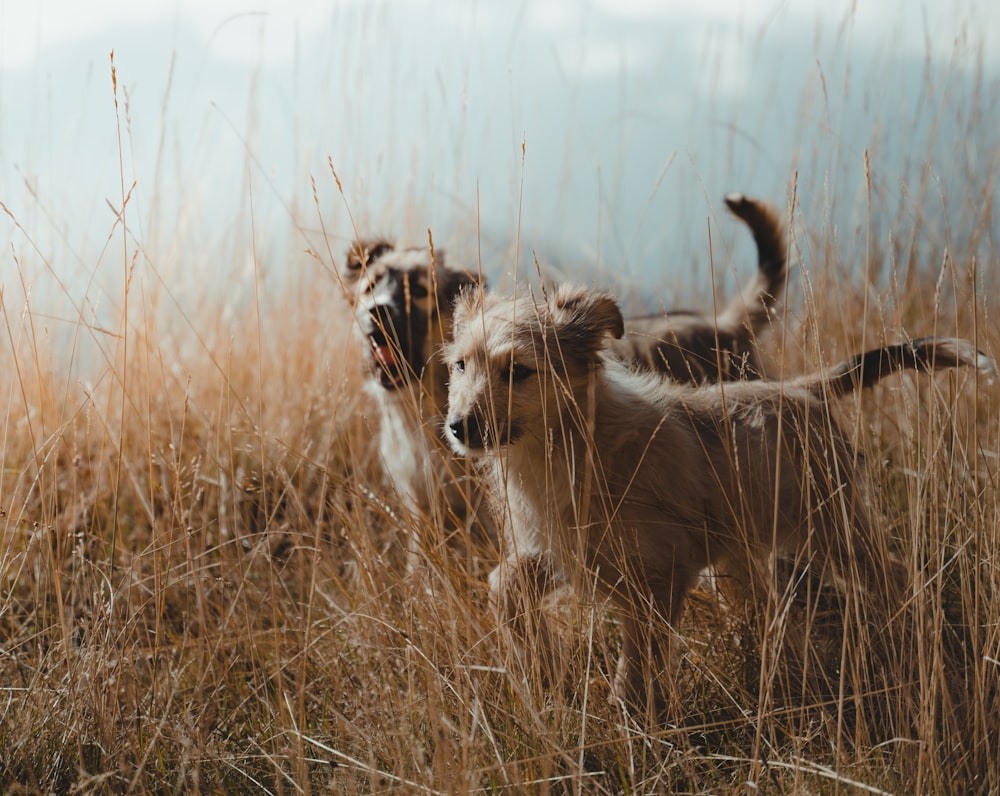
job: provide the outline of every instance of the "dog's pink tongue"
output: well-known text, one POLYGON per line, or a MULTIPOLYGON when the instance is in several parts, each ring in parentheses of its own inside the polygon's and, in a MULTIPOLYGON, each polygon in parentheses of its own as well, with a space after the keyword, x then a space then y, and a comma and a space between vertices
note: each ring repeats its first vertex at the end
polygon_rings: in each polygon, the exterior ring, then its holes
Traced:
POLYGON ((397 360, 390 346, 384 345, 374 345, 374 353, 376 358, 380 364, 387 368, 397 368, 397 360))

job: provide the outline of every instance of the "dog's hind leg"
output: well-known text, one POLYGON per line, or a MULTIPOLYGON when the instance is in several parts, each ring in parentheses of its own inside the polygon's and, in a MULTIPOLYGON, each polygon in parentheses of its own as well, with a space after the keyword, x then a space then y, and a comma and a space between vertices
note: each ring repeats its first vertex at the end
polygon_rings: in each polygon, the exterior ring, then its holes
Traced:
POLYGON ((887 621, 898 609, 904 598, 908 580, 906 568, 890 549, 888 536, 873 524, 863 493, 863 484, 853 460, 856 456, 849 444, 835 434, 822 454, 812 450, 808 469, 809 489, 806 500, 815 507, 798 548, 808 550, 820 568, 820 574, 835 581, 844 592, 864 602, 870 620, 887 621))

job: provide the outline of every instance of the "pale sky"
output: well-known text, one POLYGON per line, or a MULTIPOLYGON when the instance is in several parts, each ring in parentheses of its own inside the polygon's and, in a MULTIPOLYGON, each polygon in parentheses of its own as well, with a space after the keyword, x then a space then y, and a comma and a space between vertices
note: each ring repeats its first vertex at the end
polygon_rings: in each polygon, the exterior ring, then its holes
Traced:
MULTIPOLYGON (((323 24, 334 6, 436 6, 477 5, 488 18, 490 5, 506 1, 460 0, 341 0, 331 3, 308 0, 214 0, 210 3, 187 0, 136 2, 129 0, 38 0, 29 4, 20 0, 0 0, 0 62, 5 70, 33 69, 49 50, 94 34, 143 26, 164 28, 181 20, 210 39, 217 57, 240 61, 257 61, 261 55, 261 28, 264 34, 265 57, 278 61, 294 57, 296 29, 302 33, 323 24), (264 26, 242 23, 267 20, 264 26)), ((594 0, 589 4, 571 0, 535 0, 519 9, 529 24, 552 35, 571 26, 581 6, 589 5, 602 13, 641 25, 656 20, 686 18, 705 23, 739 24, 753 30, 788 19, 807 26, 841 24, 848 15, 856 34, 874 44, 880 42, 920 56, 925 54, 927 36, 937 42, 946 58, 948 44, 963 34, 963 28, 970 23, 987 42, 984 55, 995 63, 1000 56, 1000 3, 963 0, 834 2, 824 0, 705 0, 695 3, 660 0, 594 0)), ((618 69, 619 64, 599 51, 594 56, 594 67, 618 69)))
MULTIPOLYGON (((357 226, 414 244, 426 239, 427 229, 460 254, 502 252, 518 234, 527 250, 619 279, 661 268, 668 249, 682 274, 704 250, 707 218, 729 231, 720 198, 735 189, 784 203, 794 178, 804 215, 850 225, 866 214, 863 158, 871 158, 876 202, 894 212, 928 163, 941 190, 988 170, 979 160, 996 152, 997 108, 988 101, 1000 79, 1000 2, 893 0, 751 2, 630 0, 402 0, 158 2, 0 0, 0 199, 18 222, 0 216, 0 245, 18 252, 26 269, 36 249, 82 284, 89 284, 114 219, 108 203, 121 203, 121 182, 136 184, 130 203, 135 233, 166 266, 176 256, 179 268, 222 247, 248 249, 252 213, 257 257, 280 266, 320 243, 313 185, 337 254, 357 226), (114 50, 120 106, 116 117, 110 80, 109 52, 114 50), (329 169, 332 161, 345 189, 341 197, 329 169)), ((510 262, 489 262, 485 267, 509 271, 510 262)), ((12 271, 0 263, 0 281, 12 271)))

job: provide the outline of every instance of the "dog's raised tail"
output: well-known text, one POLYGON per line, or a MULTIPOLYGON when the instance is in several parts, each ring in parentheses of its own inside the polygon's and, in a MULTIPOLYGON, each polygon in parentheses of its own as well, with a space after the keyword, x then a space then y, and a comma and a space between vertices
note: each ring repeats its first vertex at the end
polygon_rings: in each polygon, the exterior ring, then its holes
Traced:
POLYGON ((986 376, 996 376, 996 362, 966 340, 955 338, 923 337, 911 341, 893 344, 859 354, 836 365, 825 374, 810 378, 807 385, 812 392, 818 395, 828 394, 845 395, 866 387, 872 386, 883 378, 903 370, 925 371, 929 372, 956 367, 975 367, 986 376))
POLYGON ((787 268, 787 250, 786 227, 777 209, 768 203, 752 199, 740 193, 731 193, 724 198, 727 208, 748 226, 754 238, 758 252, 758 270, 753 280, 738 293, 718 316, 718 327, 734 332, 744 325, 754 334, 760 333, 765 328, 770 316, 770 311, 784 290, 787 268))

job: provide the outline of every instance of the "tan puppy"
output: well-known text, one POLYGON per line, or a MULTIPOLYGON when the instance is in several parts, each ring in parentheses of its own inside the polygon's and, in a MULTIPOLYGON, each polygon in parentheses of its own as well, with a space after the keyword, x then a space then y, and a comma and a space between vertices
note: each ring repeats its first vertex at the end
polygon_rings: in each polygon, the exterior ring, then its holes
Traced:
POLYGON ((823 372, 779 384, 757 381, 692 387, 628 369, 606 354, 606 339, 624 334, 622 315, 612 297, 592 290, 562 286, 543 304, 465 290, 456 306, 454 338, 446 353, 450 369, 448 432, 454 450, 477 460, 505 530, 506 557, 490 577, 491 595, 501 620, 519 636, 534 624, 541 640, 532 650, 542 658, 550 656, 537 600, 558 581, 599 588, 622 624, 623 642, 614 693, 644 706, 648 687, 670 661, 647 631, 654 619, 676 624, 687 592, 710 564, 749 600, 769 587, 762 573, 774 551, 796 551, 826 576, 864 587, 878 605, 897 605, 902 569, 888 557, 859 495, 854 450, 827 410, 827 400, 880 380, 902 368, 930 370, 964 364, 990 370, 994 364, 964 340, 924 339, 867 352, 823 372))

